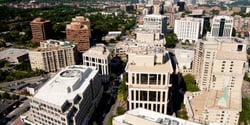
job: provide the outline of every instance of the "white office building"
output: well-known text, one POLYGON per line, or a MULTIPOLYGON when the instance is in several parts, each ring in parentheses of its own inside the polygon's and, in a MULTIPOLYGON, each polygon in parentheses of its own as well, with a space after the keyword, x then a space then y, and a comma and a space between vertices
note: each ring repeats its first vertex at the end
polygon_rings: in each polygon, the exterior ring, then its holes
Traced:
POLYGON ((214 37, 231 37, 233 28, 233 18, 232 16, 220 15, 218 16, 214 16, 212 23, 211 30, 211 36, 214 37))
POLYGON ((167 18, 166 16, 160 15, 150 14, 152 15, 145 15, 143 21, 144 19, 143 27, 145 30, 152 31, 156 33, 164 33, 164 35, 167 31, 167 18))
POLYGON ((103 88, 101 82, 99 78, 98 71, 95 67, 91 67, 76 65, 66 67, 59 72, 52 78, 48 81, 45 84, 32 99, 31 104, 31 109, 32 115, 34 119, 34 123, 37 125, 86 125, 91 117, 101 98, 103 92, 103 88))
POLYGON ((110 53, 108 49, 106 48, 104 44, 96 44, 96 46, 92 47, 87 51, 82 54, 83 56, 83 65, 89 66, 93 66, 97 68, 102 76, 102 78, 101 78, 103 82, 107 82, 109 81, 110 67, 110 53))
POLYGON ((186 74, 191 73, 192 75, 192 63, 194 59, 194 50, 186 49, 179 48, 175 48, 174 51, 176 59, 178 63, 177 62, 179 69, 179 71, 184 74, 186 74))
POLYGON ((187 18, 183 18, 177 19, 175 21, 174 28, 174 32, 177 36, 177 38, 183 42, 194 43, 202 36, 203 28, 203 22, 204 22, 203 18, 199 18, 185 17, 187 18))
POLYGON ((142 108, 158 112, 165 114, 167 113, 168 93, 170 84, 170 74, 174 72, 173 69, 170 58, 169 53, 165 51, 164 47, 154 47, 147 46, 143 47, 138 47, 130 48, 128 52, 128 62, 126 66, 126 71, 128 74, 128 80, 126 84, 128 85, 128 96, 129 110, 141 107, 142 108))

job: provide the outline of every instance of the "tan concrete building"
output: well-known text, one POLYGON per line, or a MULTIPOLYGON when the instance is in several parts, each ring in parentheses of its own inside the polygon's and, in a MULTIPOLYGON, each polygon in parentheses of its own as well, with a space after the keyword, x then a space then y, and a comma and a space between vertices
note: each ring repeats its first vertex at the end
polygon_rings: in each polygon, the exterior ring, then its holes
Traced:
POLYGON ((138 108, 128 111, 124 114, 113 118, 113 125, 201 125, 201 124, 185 120, 167 115, 156 112, 141 108, 138 108))
POLYGON ((77 18, 73 18, 71 24, 67 24, 66 27, 66 39, 69 41, 73 42, 77 44, 77 49, 79 52, 83 52, 89 49, 90 47, 90 38, 91 34, 90 29, 90 25, 89 20, 84 18, 85 17, 75 17, 77 18))
POLYGON ((193 66, 194 66, 194 75, 196 76, 197 84, 201 90, 208 90, 212 89, 216 90, 220 90, 226 87, 230 90, 235 91, 241 92, 241 84, 243 79, 247 59, 246 56, 246 50, 247 44, 245 40, 238 38, 210 38, 206 41, 201 41, 197 44, 196 49, 193 66))
POLYGON ((73 43, 69 42, 64 42, 56 40, 48 40, 44 42, 42 42, 40 43, 40 47, 37 48, 29 51, 29 57, 32 70, 40 69, 45 71, 48 72, 54 72, 59 70, 64 67, 71 65, 75 65, 76 63, 76 47, 73 43))
POLYGON ((184 102, 188 113, 189 119, 204 124, 209 124, 210 121, 215 122, 222 123, 228 125, 237 125, 239 118, 239 114, 242 108, 242 100, 241 89, 246 65, 247 67, 247 62, 246 51, 247 43, 245 40, 238 38, 209 38, 205 41, 201 41, 197 44, 195 54, 193 66, 194 66, 194 75, 196 76, 197 86, 203 91, 192 93, 186 93, 184 98, 184 102))
POLYGON ((34 119, 34 123, 37 125, 87 125, 94 111, 98 105, 103 93, 103 88, 100 80, 98 76, 98 71, 95 67, 91 67, 76 65, 66 67, 59 72, 52 78, 46 82, 44 86, 40 89, 39 89, 38 93, 33 96, 31 103, 31 109, 32 115, 34 119))
POLYGON ((52 37, 52 28, 50 20, 48 20, 43 18, 37 17, 39 18, 35 18, 30 24, 32 32, 32 41, 39 42, 49 39, 53 38, 52 37))
POLYGON ((83 65, 89 66, 93 66, 97 68, 98 68, 99 72, 102 76, 101 79, 103 82, 107 82, 109 81, 110 67, 111 59, 109 50, 108 50, 104 44, 96 44, 96 46, 92 47, 87 51, 82 54, 83 58, 83 65))
POLYGON ((168 94, 170 83, 170 74, 174 72, 170 59, 169 52, 165 51, 164 47, 155 47, 146 46, 142 47, 131 47, 128 51, 128 61, 125 69, 128 74, 128 80, 126 84, 128 85, 128 98, 129 110, 131 110, 139 107, 153 111, 159 112, 165 114, 167 113, 168 94))

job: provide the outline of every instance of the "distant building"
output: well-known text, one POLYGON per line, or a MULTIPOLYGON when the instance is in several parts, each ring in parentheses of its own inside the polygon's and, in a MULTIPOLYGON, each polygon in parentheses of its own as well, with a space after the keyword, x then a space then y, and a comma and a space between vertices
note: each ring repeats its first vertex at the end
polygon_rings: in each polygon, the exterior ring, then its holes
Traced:
POLYGON ((178 8, 179 6, 178 11, 184 11, 185 9, 185 2, 180 1, 178 2, 177 3, 178 8))
POLYGON ((52 37, 52 26, 50 20, 49 20, 42 18, 38 17, 40 18, 36 18, 30 23, 32 34, 32 41, 39 42, 49 39, 53 38, 52 37))
POLYGON ((244 36, 242 34, 246 33, 244 32, 249 32, 250 30, 250 17, 242 17, 238 15, 235 15, 233 18, 233 27, 235 28, 236 32, 237 32, 241 35, 244 36))
POLYGON ((69 41, 73 42, 77 44, 77 49, 79 52, 83 52, 89 49, 90 47, 90 38, 91 34, 90 27, 90 23, 88 19, 77 17, 78 18, 73 18, 71 24, 67 24, 66 27, 66 39, 69 41))
POLYGON ((25 49, 18 49, 14 48, 10 48, 2 51, 0 51, 0 61, 5 60, 9 62, 11 64, 18 64, 22 61, 27 61, 29 60, 28 53, 29 51, 25 49))
POLYGON ((141 108, 138 108, 128 111, 124 114, 113 118, 113 125, 201 125, 201 124, 178 118, 164 114, 163 114, 145 109, 141 108))
POLYGON ((87 125, 94 111, 98 105, 103 93, 103 88, 100 80, 98 76, 98 71, 96 68, 92 67, 72 65, 67 67, 63 69, 59 72, 52 78, 40 89, 38 91, 32 99, 31 104, 30 102, 32 115, 34 119, 34 123, 39 125, 43 124, 50 125, 54 124, 55 125, 61 124, 64 125, 87 125))
POLYGON ((170 82, 170 76, 174 71, 170 58, 169 53, 162 47, 136 46, 130 48, 128 52, 128 61, 125 69, 128 74, 128 80, 125 85, 128 85, 128 98, 127 96, 128 104, 128 109, 131 110, 139 107, 153 111, 155 111, 160 113, 167 114, 167 109, 169 100, 168 99, 169 90, 170 82))
POLYGON ((204 22, 203 18, 197 18, 185 17, 187 18, 183 18, 177 19, 175 20, 174 31, 174 32, 177 36, 177 38, 183 42, 194 43, 200 38, 201 38, 203 30, 203 22, 204 22))
POLYGON ((157 15, 151 14, 153 15, 145 15, 143 21, 144 19, 143 29, 150 31, 152 31, 156 33, 164 33, 164 35, 167 31, 167 17, 162 15, 157 15))
POLYGON ((55 72, 60 70, 60 69, 70 65, 75 65, 77 60, 76 57, 77 56, 76 47, 72 42, 66 42, 55 40, 48 40, 44 42, 41 42, 39 47, 30 51, 29 52, 29 53, 30 62, 32 70, 40 69, 45 71, 48 72, 55 72))
POLYGON ((104 44, 96 44, 96 46, 92 47, 87 51, 82 54, 83 56, 83 65, 89 66, 93 66, 97 68, 102 76, 101 80, 104 82, 108 82, 109 81, 110 69, 110 61, 111 59, 109 50, 106 48, 104 44))
POLYGON ((215 16, 213 19, 211 27, 211 36, 214 37, 231 37, 232 33, 233 25, 233 17, 224 15, 218 15, 220 16, 215 16))

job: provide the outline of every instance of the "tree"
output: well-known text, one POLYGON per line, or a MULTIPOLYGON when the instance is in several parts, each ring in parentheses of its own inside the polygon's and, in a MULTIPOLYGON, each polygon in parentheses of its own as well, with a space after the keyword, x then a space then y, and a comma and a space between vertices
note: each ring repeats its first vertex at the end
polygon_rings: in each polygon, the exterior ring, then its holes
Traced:
POLYGON ((20 96, 15 94, 14 94, 10 97, 14 100, 16 100, 20 98, 20 96))
POLYGON ((187 91, 196 92, 194 91, 199 91, 199 89, 195 84, 195 79, 193 75, 189 74, 188 74, 183 77, 187 87, 187 91))
POLYGON ((165 36, 166 44, 165 46, 168 48, 173 48, 177 45, 176 44, 178 41, 176 34, 172 32, 173 33, 170 33, 165 36))
POLYGON ((1 97, 2 95, 2 98, 6 99, 10 99, 10 94, 6 92, 2 93, 1 97))
POLYGON ((244 122, 245 124, 246 125, 247 125, 246 122, 247 124, 247 122, 250 118, 250 100, 247 98, 242 98, 242 111, 240 112, 240 116, 239 120, 240 122, 244 122))

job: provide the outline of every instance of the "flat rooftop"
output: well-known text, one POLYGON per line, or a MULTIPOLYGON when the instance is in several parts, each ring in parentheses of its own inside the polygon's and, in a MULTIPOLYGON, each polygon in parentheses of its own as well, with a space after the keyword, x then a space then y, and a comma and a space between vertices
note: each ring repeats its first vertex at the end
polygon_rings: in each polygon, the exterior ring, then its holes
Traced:
POLYGON ((201 124, 185 120, 178 118, 163 114, 156 112, 141 108, 136 108, 138 109, 131 110, 126 112, 125 114, 114 118, 114 120, 118 121, 125 124, 132 125, 139 125, 142 123, 136 123, 136 118, 145 120, 145 124, 147 125, 151 124, 158 125, 169 125, 167 124, 171 123, 171 125, 201 125, 201 124), (130 116, 131 117, 126 117, 126 116, 130 116), (130 118, 133 117, 135 118, 130 118))
POLYGON ((241 111, 241 93, 228 91, 227 95, 225 98, 224 91, 220 90, 210 90, 208 93, 207 91, 201 92, 201 93, 190 100, 188 101, 190 101, 193 112, 195 118, 198 119, 199 116, 203 116, 202 115, 206 108, 211 109, 219 109, 236 110, 241 111))
POLYGON ((22 49, 11 48, 4 50, 0 52, 0 56, 1 54, 0 59, 0 60, 5 59, 11 58, 15 58, 28 54, 28 50, 26 49, 22 49))
POLYGON ((55 76, 45 83, 45 84, 42 88, 38 90, 37 94, 35 94, 34 98, 42 100, 60 107, 63 105, 66 100, 72 100, 77 94, 82 93, 83 93, 90 83, 90 81, 98 72, 97 68, 84 66, 76 65, 72 65, 74 66, 69 66, 65 68, 58 72, 55 76))
POLYGON ((104 44, 96 44, 96 46, 90 48, 90 49, 83 53, 83 55, 88 56, 96 57, 101 58, 106 58, 110 55, 110 51, 108 50, 104 44))
POLYGON ((30 51, 33 51, 42 52, 47 51, 58 50, 66 48, 74 48, 76 45, 72 42, 66 41, 62 41, 50 39, 48 40, 46 40, 42 42, 40 42, 40 47, 36 48, 30 51))

